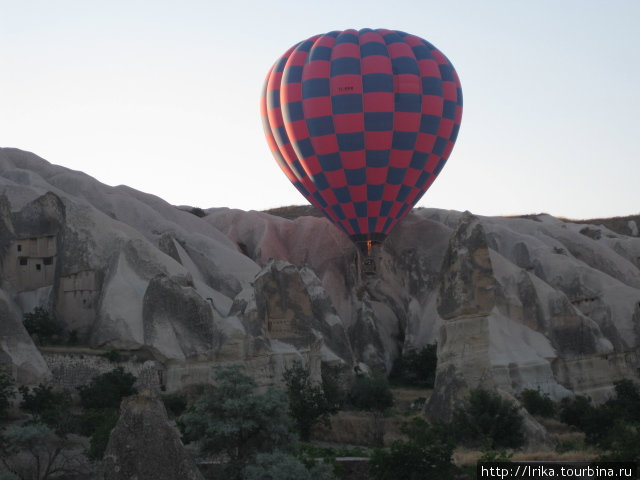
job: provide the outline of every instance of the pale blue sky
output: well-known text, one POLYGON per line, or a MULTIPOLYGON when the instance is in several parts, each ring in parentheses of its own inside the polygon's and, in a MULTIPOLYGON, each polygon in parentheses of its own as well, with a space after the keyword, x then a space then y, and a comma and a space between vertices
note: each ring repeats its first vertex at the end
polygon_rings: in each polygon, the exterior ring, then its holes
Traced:
POLYGON ((312 35, 345 28, 387 28, 407 31, 429 40, 449 57, 461 77, 465 107, 458 144, 439 178, 418 205, 461 210, 488 215, 546 212, 575 219, 640 213, 640 0, 378 1, 210 1, 60 0, 54 1, 0 0, 0 146, 29 150, 52 162, 82 171, 110 185, 124 184, 159 196, 172 203, 209 207, 227 206, 246 210, 305 203, 274 163, 264 139, 258 109, 261 85, 269 67, 289 46, 312 35))

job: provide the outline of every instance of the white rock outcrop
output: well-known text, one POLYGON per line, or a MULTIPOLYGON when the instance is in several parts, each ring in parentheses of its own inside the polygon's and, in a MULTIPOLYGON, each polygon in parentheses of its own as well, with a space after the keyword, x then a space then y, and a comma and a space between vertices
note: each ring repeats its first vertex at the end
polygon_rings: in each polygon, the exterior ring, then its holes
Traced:
POLYGON ((115 349, 162 366, 158 373, 160 385, 170 391, 191 383, 210 381, 212 364, 242 362, 261 384, 276 383, 283 369, 296 359, 310 364, 317 379, 325 365, 349 372, 358 364, 387 372, 401 352, 438 341, 439 363, 436 388, 430 408, 445 412, 462 392, 481 383, 515 396, 524 388, 538 388, 557 399, 574 392, 591 395, 596 401, 606 398, 617 378, 637 378, 640 323, 640 239, 627 221, 615 231, 601 224, 574 223, 543 215, 520 218, 481 217, 454 211, 419 209, 407 216, 375 253, 380 270, 375 277, 362 278, 357 251, 347 238, 323 218, 304 216, 289 220, 261 212, 211 208, 202 217, 126 186, 109 187, 84 174, 51 164, 35 155, 15 149, 0 149, 0 359, 23 383, 36 383, 52 375, 21 323, 22 315, 39 305, 49 310, 80 346, 97 351, 115 349))

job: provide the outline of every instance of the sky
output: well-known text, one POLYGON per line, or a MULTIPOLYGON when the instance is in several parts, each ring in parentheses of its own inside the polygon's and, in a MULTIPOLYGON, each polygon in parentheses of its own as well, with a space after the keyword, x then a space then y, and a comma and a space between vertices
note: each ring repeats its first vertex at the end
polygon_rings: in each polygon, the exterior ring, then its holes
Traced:
POLYGON ((0 146, 28 150, 55 164, 79 170, 109 185, 125 185, 158 196, 175 205, 261 210, 286 205, 307 203, 276 166, 266 143, 259 114, 260 90, 269 67, 292 45, 317 33, 354 28, 389 28, 408 32, 430 41, 452 61, 462 82, 464 110, 459 138, 445 169, 417 206, 470 211, 482 215, 509 215, 544 212, 577 220, 640 213, 640 2, 635 0, 409 0, 309 0, 260 1, 130 0, 0 0, 0 146))

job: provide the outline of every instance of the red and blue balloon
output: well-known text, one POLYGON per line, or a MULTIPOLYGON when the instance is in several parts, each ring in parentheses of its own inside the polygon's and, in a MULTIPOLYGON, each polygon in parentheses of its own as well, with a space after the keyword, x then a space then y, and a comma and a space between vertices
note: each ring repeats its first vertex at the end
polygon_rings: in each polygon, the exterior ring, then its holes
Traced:
POLYGON ((351 29, 314 36, 295 45, 285 52, 269 71, 263 88, 261 111, 266 138, 278 165, 303 196, 365 251, 364 245, 380 242, 420 199, 441 171, 451 153, 459 130, 462 113, 462 94, 459 79, 451 63, 440 51, 424 39, 399 31, 380 29, 351 29))

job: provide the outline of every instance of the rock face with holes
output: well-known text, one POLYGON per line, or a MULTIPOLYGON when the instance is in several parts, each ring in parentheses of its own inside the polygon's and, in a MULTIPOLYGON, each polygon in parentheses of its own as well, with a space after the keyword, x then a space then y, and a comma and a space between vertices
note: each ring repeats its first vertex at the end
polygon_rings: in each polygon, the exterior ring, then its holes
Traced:
POLYGON ((637 378, 640 325, 640 238, 634 233, 635 217, 621 222, 575 223, 541 215, 518 218, 482 217, 454 211, 419 209, 408 215, 374 252, 379 274, 369 277, 362 274, 355 246, 325 219, 306 215, 290 220, 260 212, 210 208, 203 217, 127 187, 107 187, 84 174, 53 165, 32 154, 13 149, 0 149, 0 314, 0 360, 21 383, 37 383, 51 374, 21 323, 22 315, 37 306, 45 307, 64 330, 61 349, 72 340, 90 351, 118 350, 128 358, 156 361, 159 387, 171 392, 193 383, 211 382, 211 367, 218 363, 241 362, 261 385, 279 383, 282 371, 295 360, 309 363, 316 379, 326 366, 348 375, 353 369, 388 371, 401 353, 437 341, 439 361, 435 391, 426 411, 445 417, 470 388, 481 385, 515 396, 525 388, 539 389, 557 399, 574 392, 591 395, 597 402, 609 396, 614 381, 624 377, 637 378))

